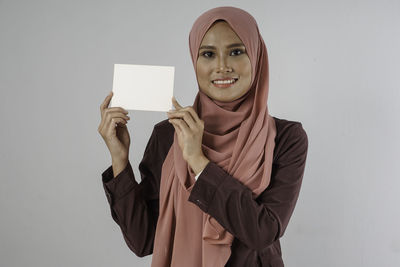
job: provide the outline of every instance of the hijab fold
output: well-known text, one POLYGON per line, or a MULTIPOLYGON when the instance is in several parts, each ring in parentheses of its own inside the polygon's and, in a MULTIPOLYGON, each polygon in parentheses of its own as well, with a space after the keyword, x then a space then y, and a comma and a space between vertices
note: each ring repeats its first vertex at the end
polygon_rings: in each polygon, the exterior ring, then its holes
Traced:
MULTIPOLYGON (((269 86, 268 57, 266 47, 255 20, 249 13, 239 8, 225 6, 211 9, 199 16, 194 23, 189 35, 189 43, 191 56, 195 72, 199 47, 205 34, 215 21, 220 19, 225 20, 236 33, 244 44, 251 63, 251 84, 247 93, 238 99, 231 102, 222 102, 210 98, 199 89, 192 107, 204 122, 204 133, 202 141, 202 149, 205 156, 251 190, 255 199, 269 186, 271 176, 273 153, 275 145, 276 128, 274 118, 269 115, 267 105, 269 86)), ((177 267, 187 266, 196 267, 221 267, 225 265, 231 254, 231 246, 234 238, 233 234, 229 232, 215 219, 210 215, 204 212, 196 205, 188 200, 192 189, 195 184, 195 174, 184 159, 178 143, 177 133, 174 133, 174 140, 162 166, 160 189, 160 208, 155 237, 152 261, 151 267, 164 267, 168 266, 177 267)))

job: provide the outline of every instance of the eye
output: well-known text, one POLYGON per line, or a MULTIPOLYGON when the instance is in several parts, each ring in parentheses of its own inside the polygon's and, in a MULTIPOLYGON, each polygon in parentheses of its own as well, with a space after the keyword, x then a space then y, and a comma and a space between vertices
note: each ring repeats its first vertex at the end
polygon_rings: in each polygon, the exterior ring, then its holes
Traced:
POLYGON ((206 51, 202 53, 202 57, 203 56, 207 58, 210 56, 206 56, 206 54, 211 53, 212 53, 214 52, 206 51))
MULTIPOLYGON (((235 49, 231 51, 231 55, 233 53, 236 53, 232 55, 240 55, 244 53, 246 53, 241 49, 235 49), (237 53, 238 52, 240 53, 237 53)), ((210 51, 206 51, 200 54, 203 55, 201 56, 208 58, 212 57, 212 56, 214 53, 210 51)))
POLYGON ((231 52, 239 51, 241 53, 237 54, 240 55, 244 53, 245 52, 240 49, 236 49, 231 52))

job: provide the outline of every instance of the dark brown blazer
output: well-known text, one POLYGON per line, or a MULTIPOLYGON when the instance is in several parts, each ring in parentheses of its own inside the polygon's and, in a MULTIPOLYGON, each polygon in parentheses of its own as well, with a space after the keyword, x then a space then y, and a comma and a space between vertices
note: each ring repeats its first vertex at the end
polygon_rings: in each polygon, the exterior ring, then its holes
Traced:
MULTIPOLYGON (((271 178, 271 182, 266 190, 254 200, 250 189, 226 172, 214 162, 210 161, 197 179, 188 200, 194 203, 203 211, 211 215, 228 231, 235 237, 231 247, 232 253, 226 265, 231 267, 260 266, 284 267, 280 243, 280 239, 285 231, 296 204, 300 190, 305 167, 308 147, 308 140, 307 135, 300 122, 281 119, 274 117, 277 129, 271 178)), ((136 180, 130 162, 115 179, 111 165, 102 173, 102 181, 113 219, 120 227, 127 246, 140 258, 152 254, 157 221, 159 212, 159 190, 162 164, 173 142, 174 127, 166 119, 156 124, 145 149, 144 155, 139 165, 141 180, 140 184, 136 180)))

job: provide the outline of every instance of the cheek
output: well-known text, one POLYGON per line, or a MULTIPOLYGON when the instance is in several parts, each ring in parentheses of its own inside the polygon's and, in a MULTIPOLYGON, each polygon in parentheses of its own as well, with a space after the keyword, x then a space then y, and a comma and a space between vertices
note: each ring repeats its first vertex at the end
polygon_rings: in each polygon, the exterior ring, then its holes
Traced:
POLYGON ((241 70, 242 74, 249 75, 251 76, 251 63, 248 57, 246 58, 242 58, 244 59, 240 62, 241 70))
POLYGON ((209 77, 208 76, 208 70, 206 66, 200 62, 197 65, 197 71, 196 69, 197 76, 200 82, 201 81, 208 81, 209 77))
POLYGON ((251 69, 251 63, 250 58, 246 55, 242 56, 244 57, 240 57, 240 59, 236 61, 236 69, 243 75, 251 75, 252 70, 251 69))
POLYGON ((196 76, 197 76, 198 84, 200 88, 201 91, 205 92, 208 90, 209 86, 208 82, 209 80, 208 70, 204 63, 197 61, 196 76))

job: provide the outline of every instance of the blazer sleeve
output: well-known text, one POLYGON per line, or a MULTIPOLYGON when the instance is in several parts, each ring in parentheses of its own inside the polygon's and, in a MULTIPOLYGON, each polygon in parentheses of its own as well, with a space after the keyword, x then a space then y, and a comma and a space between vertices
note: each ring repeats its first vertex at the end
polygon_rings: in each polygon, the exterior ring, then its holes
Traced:
POLYGON ((208 163, 195 183, 188 200, 195 204, 202 210, 216 219, 224 228, 248 247, 255 250, 260 251, 282 237, 295 207, 298 197, 304 172, 308 147, 308 137, 301 124, 297 123, 289 130, 286 138, 281 138, 283 145, 279 145, 279 150, 273 165, 271 176, 271 181, 267 189, 254 200, 251 190, 212 161, 208 163))
POLYGON ((196 181, 202 172, 201 170, 195 177, 195 179, 196 181))
POLYGON ((139 165, 142 180, 140 184, 136 182, 133 170, 129 161, 126 167, 114 179, 112 165, 107 168, 102 174, 102 180, 107 199, 109 203, 112 217, 115 222, 119 225, 126 243, 128 246, 137 256, 142 257, 152 254, 156 227, 159 211, 159 188, 157 179, 161 166, 162 162, 157 153, 158 144, 156 132, 153 128, 153 131, 145 149, 144 155, 139 165))

